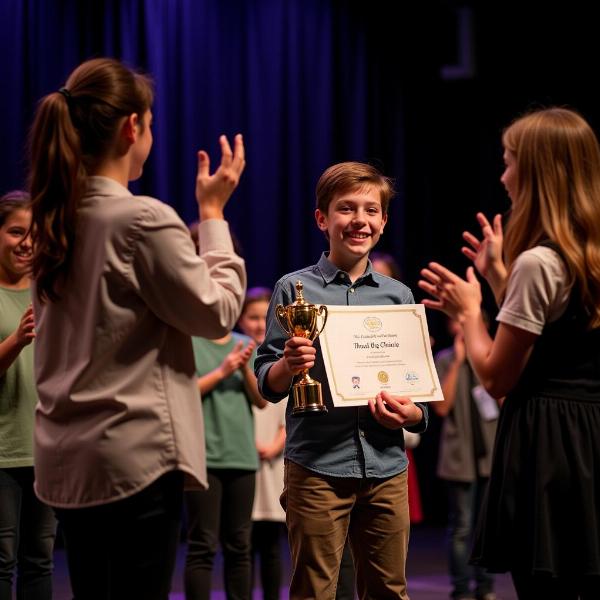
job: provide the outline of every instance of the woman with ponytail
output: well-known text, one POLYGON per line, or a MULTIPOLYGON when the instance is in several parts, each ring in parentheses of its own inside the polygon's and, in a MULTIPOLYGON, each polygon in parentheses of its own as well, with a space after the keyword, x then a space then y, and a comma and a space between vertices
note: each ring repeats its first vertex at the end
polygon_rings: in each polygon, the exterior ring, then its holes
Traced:
POLYGON ((81 64, 69 77, 64 87, 40 100, 30 135, 33 256, 32 260, 34 313, 36 320, 35 372, 40 403, 37 410, 34 442, 37 496, 55 508, 65 537, 72 589, 76 600, 124 598, 167 599, 178 539, 184 479, 193 487, 206 487, 202 413, 196 382, 191 336, 222 337, 234 326, 244 299, 245 273, 243 262, 234 252, 223 210, 245 167, 242 137, 236 136, 233 153, 224 135, 220 139, 222 158, 219 168, 210 175, 208 154, 199 151, 196 190, 200 222, 200 247, 198 256, 184 224, 170 207, 152 198, 132 195, 127 188, 128 182, 139 178, 152 144, 152 86, 150 80, 113 59, 94 59, 81 64))
POLYGON ((482 318, 480 286, 471 266, 465 281, 436 262, 422 271, 421 288, 436 298, 423 301, 426 306, 443 311, 461 324, 468 358, 482 385, 496 398, 505 397, 499 419, 488 491, 482 510, 472 561, 494 572, 511 572, 519 599, 595 600, 600 597, 600 398, 600 146, 591 128, 579 114, 565 108, 550 108, 529 113, 513 122, 503 134, 505 169, 501 179, 513 204, 504 240, 500 215, 490 224, 482 214, 478 214, 483 240, 466 232, 463 251, 490 285, 500 305, 497 335, 491 340, 482 318))

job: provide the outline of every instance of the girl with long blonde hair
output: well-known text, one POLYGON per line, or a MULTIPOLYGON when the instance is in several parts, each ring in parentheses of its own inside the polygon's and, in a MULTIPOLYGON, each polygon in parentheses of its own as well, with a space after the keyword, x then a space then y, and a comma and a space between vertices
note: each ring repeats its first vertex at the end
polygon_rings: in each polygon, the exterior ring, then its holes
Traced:
POLYGON ((498 333, 491 339, 481 317, 481 290, 472 266, 467 270, 466 281, 436 262, 423 270, 419 286, 435 298, 423 301, 427 307, 443 311, 462 324, 468 358, 483 386, 496 398, 505 397, 500 414, 488 495, 482 511, 472 561, 495 572, 511 572, 519 598, 591 599, 600 597, 600 499, 599 484, 600 445, 597 434, 600 424, 600 149, 595 134, 585 120, 573 110, 552 107, 530 113, 514 121, 503 134, 505 169, 501 179, 513 204, 505 236, 499 215, 490 223, 479 213, 482 240, 466 232, 463 251, 490 285, 500 305, 498 333))

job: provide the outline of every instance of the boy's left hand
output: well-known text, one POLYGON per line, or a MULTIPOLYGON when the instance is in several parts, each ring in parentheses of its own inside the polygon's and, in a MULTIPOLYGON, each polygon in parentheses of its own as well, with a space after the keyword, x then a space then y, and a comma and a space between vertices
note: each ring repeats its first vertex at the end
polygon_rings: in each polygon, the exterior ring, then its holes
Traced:
POLYGON ((413 402, 409 397, 403 397, 393 396, 384 391, 378 394, 375 399, 369 400, 369 406, 371 413, 376 421, 385 427, 392 429, 399 429, 405 426, 417 425, 423 417, 422 410, 417 406, 413 402))

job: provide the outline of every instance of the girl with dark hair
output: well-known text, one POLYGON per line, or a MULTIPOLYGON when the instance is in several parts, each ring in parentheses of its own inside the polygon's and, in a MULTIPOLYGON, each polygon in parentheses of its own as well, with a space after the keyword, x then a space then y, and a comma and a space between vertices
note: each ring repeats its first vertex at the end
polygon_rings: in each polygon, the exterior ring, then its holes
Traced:
POLYGON ((69 77, 64 88, 41 99, 30 134, 34 299, 36 322, 36 378, 40 402, 36 415, 35 440, 36 494, 55 508, 65 536, 71 582, 76 600, 120 598, 167 599, 178 540, 184 477, 191 486, 206 487, 202 412, 196 384, 191 335, 219 338, 234 326, 243 302, 245 283, 244 262, 235 255, 222 210, 240 178, 245 163, 242 137, 236 135, 234 153, 223 135, 220 140, 223 160, 214 175, 210 175, 208 154, 199 151, 196 187, 200 224, 200 247, 198 256, 184 224, 170 207, 152 198, 132 195, 126 185, 140 176, 152 144, 152 87, 148 78, 111 59, 94 59, 81 64, 69 77))
POLYGON ((37 399, 33 371, 33 341, 35 337, 30 291, 31 240, 28 233, 31 223, 29 196, 22 191, 13 191, 0 198, 0 471, 0 600, 10 600, 15 569, 17 598, 29 598, 33 600, 52 600, 52 557, 56 527, 53 510, 38 500, 34 494, 33 443, 34 412, 37 399))

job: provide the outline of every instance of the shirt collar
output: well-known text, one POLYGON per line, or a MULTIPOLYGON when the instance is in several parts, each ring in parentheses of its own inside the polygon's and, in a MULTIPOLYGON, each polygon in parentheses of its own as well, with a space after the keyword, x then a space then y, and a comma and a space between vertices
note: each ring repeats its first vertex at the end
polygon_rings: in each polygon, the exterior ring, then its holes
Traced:
MULTIPOLYGON (((329 260, 329 252, 323 252, 317 264, 317 266, 326 285, 336 281, 345 281, 349 282, 349 278, 347 273, 340 269, 329 260)), ((373 271, 371 261, 369 260, 364 274, 358 278, 354 285, 361 284, 379 286, 379 283, 375 280, 374 275, 377 274, 373 271)))
POLYGON ((108 195, 115 196, 133 196, 129 189, 123 186, 115 180, 111 178, 102 176, 89 176, 87 179, 86 196, 104 196, 108 195))

